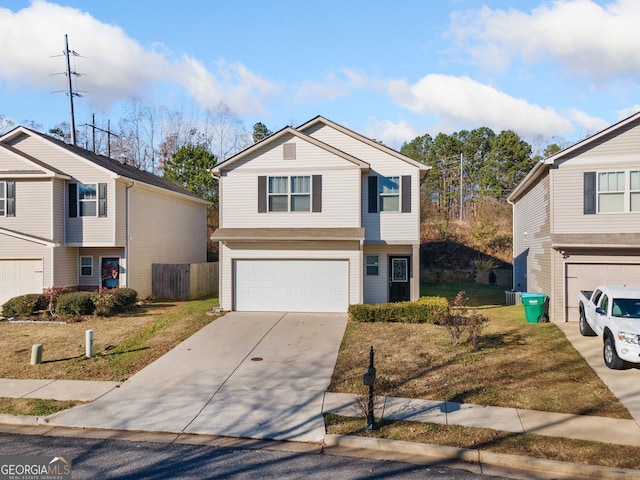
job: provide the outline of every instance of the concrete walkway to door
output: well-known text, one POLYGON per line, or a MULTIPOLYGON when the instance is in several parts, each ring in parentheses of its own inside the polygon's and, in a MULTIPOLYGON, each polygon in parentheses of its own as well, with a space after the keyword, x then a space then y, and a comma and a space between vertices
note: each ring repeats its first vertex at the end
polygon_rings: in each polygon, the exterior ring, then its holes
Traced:
POLYGON ((231 312, 213 322, 122 384, 92 403, 74 408, 49 417, 49 425, 89 428, 202 434, 321 443, 324 438, 323 399, 333 371, 347 322, 347 314, 325 313, 231 312))

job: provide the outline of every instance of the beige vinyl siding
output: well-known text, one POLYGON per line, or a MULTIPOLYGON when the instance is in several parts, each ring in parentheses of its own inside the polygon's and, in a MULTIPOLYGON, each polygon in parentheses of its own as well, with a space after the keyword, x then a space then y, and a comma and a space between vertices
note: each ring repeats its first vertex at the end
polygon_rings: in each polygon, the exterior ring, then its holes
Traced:
POLYGON ((65 216, 66 208, 65 202, 66 198, 65 187, 66 189, 66 181, 59 179, 53 179, 51 187, 52 190, 50 211, 51 217, 51 221, 53 232, 53 236, 52 240, 57 243, 63 244, 65 240, 65 226, 66 220, 65 216))
POLYGON ((552 302, 555 297, 551 290, 551 257, 550 224, 549 220, 550 210, 550 178, 547 172, 514 206, 514 232, 513 251, 515 271, 514 286, 515 290, 544 293, 550 296, 552 302))
POLYGON ((117 181, 115 183, 114 210, 117 214, 115 221, 115 245, 124 247, 126 244, 126 238, 127 234, 126 229, 127 211, 127 187, 133 185, 133 182, 129 181, 117 181))
POLYGON ((41 180, 23 179, 18 179, 15 181, 16 205, 15 217, 0 216, 0 227, 47 239, 52 239, 51 206, 52 188, 50 179, 41 180))
POLYGON ((12 171, 30 171, 34 172, 38 171, 42 171, 42 167, 22 159, 16 154, 9 152, 6 149, 2 148, 0 150, 0 163, 2 170, 12 171))
POLYGON ((625 181, 629 182, 629 170, 640 170, 640 154, 615 157, 593 156, 585 152, 581 157, 562 162, 557 169, 552 169, 554 196, 554 202, 563 207, 554 209, 553 216, 553 233, 572 233, 613 232, 621 233, 628 232, 637 232, 640 224, 640 212, 584 214, 583 205, 583 176, 585 172, 603 172, 622 171, 626 172, 625 181))
MULTIPOLYGON (((92 216, 76 217, 72 218, 68 217, 68 205, 65 206, 66 224, 66 243, 75 246, 112 246, 116 244, 115 237, 115 233, 116 217, 121 213, 116 211, 115 192, 115 182, 109 176, 103 175, 94 175, 92 180, 88 177, 84 180, 78 180, 82 183, 91 183, 95 184, 102 183, 107 183, 107 217, 92 216)), ((67 191, 65 197, 68 198, 68 185, 64 187, 67 191)))
POLYGON ((52 284, 58 286, 75 286, 79 284, 78 273, 78 257, 77 253, 78 249, 74 247, 57 247, 53 249, 53 280, 52 284))
POLYGON ((361 287, 360 283, 362 266, 362 256, 358 242, 293 242, 284 244, 280 243, 258 243, 228 242, 224 244, 221 243, 220 260, 220 290, 219 294, 221 309, 230 311, 233 307, 233 260, 244 259, 309 259, 320 260, 324 259, 337 260, 349 260, 349 304, 362 303, 361 287))
POLYGON ((419 212, 419 194, 420 182, 418 170, 415 166, 324 124, 317 124, 304 132, 309 135, 333 146, 349 154, 366 162, 371 166, 368 175, 391 176, 397 176, 410 175, 412 192, 411 197, 411 213, 389 212, 382 212, 374 214, 368 214, 368 185, 367 174, 361 177, 361 205, 362 225, 366 230, 366 242, 401 243, 419 243, 420 239, 419 212))
POLYGON ((246 228, 343 227, 360 227, 360 197, 357 187, 360 181, 360 170, 357 165, 312 144, 296 138, 287 140, 296 142, 296 160, 283 160, 282 142, 278 142, 271 148, 263 148, 247 159, 233 166, 221 179, 224 195, 221 205, 221 228, 246 228), (286 176, 299 175, 311 176, 322 175, 322 212, 270 212, 258 213, 258 176, 286 176))
MULTIPOLYGON (((388 270, 389 264, 389 256, 396 255, 414 255, 411 244, 403 246, 399 245, 389 246, 378 245, 368 246, 365 245, 363 252, 363 266, 362 270, 363 280, 363 303, 368 304, 385 303, 388 301, 389 279, 389 274, 388 270), (373 255, 378 257, 378 276, 366 275, 366 258, 373 255)), ((415 269, 415 262, 413 262, 411 272, 413 278, 420 273, 415 269)))
POLYGON ((47 246, 42 244, 14 237, 0 233, 0 258, 5 259, 43 259, 43 289, 52 286, 52 247, 47 246))
POLYGON ((178 195, 169 195, 154 188, 137 184, 129 190, 129 210, 128 275, 128 286, 137 290, 140 297, 144 298, 152 294, 151 275, 152 263, 206 263, 206 205, 192 201, 178 195))

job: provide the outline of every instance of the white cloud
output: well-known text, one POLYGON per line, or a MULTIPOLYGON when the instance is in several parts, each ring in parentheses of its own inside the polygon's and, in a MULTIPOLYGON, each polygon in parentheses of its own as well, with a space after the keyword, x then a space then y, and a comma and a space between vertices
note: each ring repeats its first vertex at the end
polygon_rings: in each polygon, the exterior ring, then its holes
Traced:
POLYGON ((344 68, 336 72, 331 72, 325 76, 322 82, 310 81, 303 82, 295 89, 294 100, 299 103, 330 101, 345 97, 352 93, 355 89, 372 88, 380 88, 379 82, 370 78, 365 74, 348 68, 344 68))
POLYGON ((270 94, 275 88, 240 64, 230 64, 220 61, 215 72, 210 72, 197 60, 187 57, 174 59, 161 44, 154 45, 154 49, 146 49, 119 27, 101 22, 79 9, 62 6, 42 0, 36 0, 30 6, 16 12, 0 7, 0 80, 10 89, 21 90, 26 86, 34 90, 63 90, 67 87, 65 75, 51 77, 51 74, 65 72, 66 64, 63 56, 49 58, 63 53, 64 35, 68 34, 70 49, 77 51, 82 57, 72 57, 72 70, 85 74, 77 79, 75 88, 89 92, 85 98, 101 110, 132 96, 143 96, 153 83, 185 88, 205 108, 225 101, 236 112, 265 112, 261 98, 270 94))
POLYGON ((617 113, 616 111, 618 120, 622 120, 626 118, 639 112, 640 112, 640 104, 636 104, 621 110, 620 109, 617 113))
POLYGON ((381 141, 386 145, 397 150, 401 147, 402 143, 409 141, 418 136, 424 134, 419 131, 407 121, 400 121, 396 123, 389 120, 380 120, 374 117, 370 117, 364 133, 367 137, 381 141))
POLYGON ((458 42, 459 46, 484 67, 502 69, 515 59, 521 59, 526 62, 559 61, 568 72, 584 74, 598 81, 606 80, 621 75, 640 75, 640 57, 637 52, 637 33, 640 22, 640 3, 636 0, 620 0, 596 3, 592 0, 559 0, 542 4, 528 13, 513 9, 505 10, 494 10, 487 7, 474 11, 458 12, 452 16, 451 34, 458 42))
POLYGON ((570 113, 572 120, 581 128, 588 134, 593 134, 598 132, 608 127, 610 123, 602 119, 588 115, 586 113, 576 109, 572 109, 570 113))
POLYGON ((416 113, 431 113, 440 117, 442 122, 466 125, 471 128, 486 126, 496 130, 512 129, 522 135, 542 135, 549 136, 570 133, 573 129, 570 121, 560 115, 551 108, 544 108, 530 103, 523 99, 514 98, 489 85, 480 83, 470 78, 436 74, 431 74, 424 77, 416 84, 410 85, 404 80, 394 80, 389 82, 388 92, 395 101, 404 107, 416 113))

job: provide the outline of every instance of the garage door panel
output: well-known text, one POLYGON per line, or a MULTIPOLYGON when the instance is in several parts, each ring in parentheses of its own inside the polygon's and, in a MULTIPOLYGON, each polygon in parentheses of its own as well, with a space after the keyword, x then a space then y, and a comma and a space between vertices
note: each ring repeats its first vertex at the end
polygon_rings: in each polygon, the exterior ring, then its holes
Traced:
POLYGON ((298 311, 313 312, 317 311, 336 312, 346 312, 348 305, 348 261, 344 260, 235 260, 234 265, 234 309, 240 311, 298 311))
POLYGON ((41 259, 0 259, 0 306, 8 300, 14 297, 30 293, 42 293, 43 287, 43 263, 41 259))
POLYGON ((567 263, 565 273, 565 292, 566 296, 565 300, 566 318, 569 321, 578 321, 578 298, 580 290, 592 290, 599 285, 627 285, 640 286, 640 265, 636 264, 592 263, 567 263))

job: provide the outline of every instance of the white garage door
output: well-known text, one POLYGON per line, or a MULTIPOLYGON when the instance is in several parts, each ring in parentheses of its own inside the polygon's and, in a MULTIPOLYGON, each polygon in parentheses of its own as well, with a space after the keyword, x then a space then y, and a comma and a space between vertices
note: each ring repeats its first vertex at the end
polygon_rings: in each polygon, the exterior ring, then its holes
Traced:
POLYGON ((566 315, 567 321, 578 321, 578 294, 580 290, 593 290, 597 286, 602 284, 615 285, 627 285, 640 286, 640 265, 634 264, 600 264, 578 263, 567 263, 566 268, 565 290, 566 294, 565 303, 566 315))
POLYGON ((10 259, 0 259, 0 306, 13 297, 29 293, 42 293, 43 287, 43 265, 41 259, 10 259))
POLYGON ((235 260, 234 265, 234 309, 238 311, 277 311, 312 312, 346 312, 348 307, 348 262, 344 260, 235 260))

